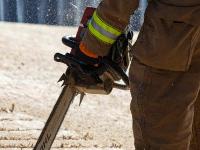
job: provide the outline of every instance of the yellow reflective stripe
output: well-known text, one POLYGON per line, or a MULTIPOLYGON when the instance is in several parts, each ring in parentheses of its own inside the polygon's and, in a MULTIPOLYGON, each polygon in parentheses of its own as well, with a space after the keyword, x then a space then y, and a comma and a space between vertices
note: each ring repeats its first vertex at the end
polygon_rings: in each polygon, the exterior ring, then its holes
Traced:
POLYGON ((119 36, 122 32, 115 28, 111 26, 105 22, 97 15, 96 11, 95 10, 93 17, 94 21, 105 30, 117 36, 119 36))
POLYGON ((99 32, 93 27, 91 23, 89 25, 89 29, 92 34, 97 38, 102 41, 109 44, 112 44, 116 41, 104 35, 99 32))
POLYGON ((116 40, 118 36, 115 35, 105 30, 100 26, 93 20, 92 19, 91 24, 95 30, 96 30, 102 34, 103 35, 111 39, 116 40))

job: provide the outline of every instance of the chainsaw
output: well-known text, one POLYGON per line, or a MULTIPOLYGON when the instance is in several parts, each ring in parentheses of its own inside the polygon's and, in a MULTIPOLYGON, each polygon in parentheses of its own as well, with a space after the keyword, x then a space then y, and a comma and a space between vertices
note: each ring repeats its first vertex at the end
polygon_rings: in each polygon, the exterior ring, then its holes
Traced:
POLYGON ((68 66, 66 71, 61 77, 58 81, 63 81, 63 89, 45 125, 33 150, 50 150, 53 143, 62 123, 69 108, 75 97, 80 94, 80 106, 85 94, 100 94, 109 95, 113 88, 124 90, 129 90, 129 79, 125 72, 126 72, 129 64, 128 53, 127 47, 129 45, 126 39, 132 39, 132 35, 130 32, 127 34, 122 34, 117 40, 115 46, 113 46, 111 51, 109 55, 101 58, 98 67, 84 64, 78 60, 75 56, 76 51, 79 47, 79 44, 83 36, 89 22, 96 8, 87 7, 84 13, 77 33, 75 38, 66 36, 62 38, 62 43, 71 48, 72 48, 70 53, 63 54, 57 53, 54 56, 54 60, 65 64, 68 66), (117 81, 121 80, 123 83, 117 81))

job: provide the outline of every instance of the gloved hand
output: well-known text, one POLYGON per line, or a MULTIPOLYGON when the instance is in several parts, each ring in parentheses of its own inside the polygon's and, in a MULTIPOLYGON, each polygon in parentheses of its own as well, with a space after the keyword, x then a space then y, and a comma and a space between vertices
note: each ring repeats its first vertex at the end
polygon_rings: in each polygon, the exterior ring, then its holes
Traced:
MULTIPOLYGON (((133 34, 130 30, 129 32, 121 34, 112 46, 110 50, 110 52, 107 57, 112 61, 118 65, 124 70, 125 70, 128 68, 130 59, 129 56, 128 52, 129 54, 130 41, 132 40, 133 34)), ((76 38, 68 36, 66 36, 62 38, 62 42, 66 45, 72 48, 71 54, 72 54, 79 60, 83 63, 95 66, 98 66, 99 61, 100 57, 93 53, 91 50, 87 49, 87 45, 85 45, 85 43, 76 41, 76 38)))
POLYGON ((123 54, 128 52, 127 49, 129 38, 128 36, 121 35, 114 44, 112 48, 111 47, 111 51, 110 55, 104 57, 100 57, 96 55, 87 49, 85 45, 79 42, 75 38, 71 37, 63 37, 62 41, 66 45, 72 48, 71 52, 64 55, 57 53, 54 57, 55 61, 64 63, 71 67, 70 72, 72 72, 76 78, 77 83, 81 84, 86 85, 88 84, 93 86, 96 84, 100 84, 109 83, 109 84, 121 89, 129 89, 129 80, 126 74, 125 73, 126 68, 129 64, 124 62, 125 57, 127 57, 123 54), (125 85, 119 85, 114 82, 121 79, 124 81, 125 85), (124 70, 122 64, 126 63, 124 70))
POLYGON ((126 32, 128 33, 124 33, 119 36, 116 41, 112 46, 110 50, 110 52, 108 56, 110 59, 111 60, 121 67, 124 71, 126 71, 129 65, 130 61, 131 57, 130 59, 129 53, 131 46, 132 39, 133 37, 133 32, 131 31, 126 32))
MULTIPOLYGON (((125 73, 129 65, 130 59, 128 52, 129 54, 129 41, 131 41, 133 35, 132 32, 129 32, 122 34, 118 37, 116 41, 112 46, 110 50, 110 52, 106 58, 120 68, 121 68, 125 73)), ((63 41, 64 44, 72 48, 71 54, 72 54, 83 64, 97 67, 101 63, 102 57, 100 57, 96 55, 86 48, 88 47, 82 43, 77 42, 75 38, 71 37, 63 37, 62 41, 63 41)), ((116 74, 115 71, 111 70, 108 70, 107 73, 112 79, 112 80, 116 81, 121 79, 121 77, 116 74)))

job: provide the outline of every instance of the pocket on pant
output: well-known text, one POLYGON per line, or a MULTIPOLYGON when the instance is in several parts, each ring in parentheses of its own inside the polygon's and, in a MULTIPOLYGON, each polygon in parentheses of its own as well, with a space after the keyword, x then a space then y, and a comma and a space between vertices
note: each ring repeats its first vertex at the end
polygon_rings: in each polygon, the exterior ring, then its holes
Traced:
POLYGON ((138 38, 133 48, 133 55, 141 62, 147 65, 151 66, 155 68, 176 71, 184 71, 188 69, 190 65, 193 52, 198 40, 196 37, 197 31, 197 27, 187 24, 183 22, 169 21, 159 18, 148 16, 148 11, 144 23, 138 38))
POLYGON ((146 99, 149 94, 150 86, 149 86, 151 83, 151 79, 148 72, 149 72, 149 67, 144 65, 140 63, 136 60, 133 60, 131 64, 130 70, 129 73, 130 82, 132 98, 132 102, 131 105, 137 105, 138 108, 136 108, 140 110, 138 110, 142 115, 143 111, 143 104, 147 102, 146 99))

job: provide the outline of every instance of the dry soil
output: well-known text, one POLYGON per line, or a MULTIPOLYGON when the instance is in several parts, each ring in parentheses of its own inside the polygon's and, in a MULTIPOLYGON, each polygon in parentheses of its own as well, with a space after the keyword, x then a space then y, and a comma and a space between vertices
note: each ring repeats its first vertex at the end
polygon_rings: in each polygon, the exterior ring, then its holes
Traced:
MULTIPOLYGON (((0 23, 0 24, 0 150, 30 150, 34 145, 48 116, 54 105, 61 90, 60 84, 56 83, 58 79, 65 70, 66 66, 53 61, 53 56, 55 52, 59 52, 64 53, 70 50, 60 42, 63 35, 74 35, 77 28, 69 27, 62 27, 38 25, 7 23, 0 23)), ((66 149, 73 150, 113 150, 117 149, 132 150, 134 149, 133 145, 134 141, 132 134, 132 125, 131 114, 129 109, 129 105, 131 98, 129 91, 114 90, 109 96, 91 95, 87 95, 80 107, 78 105, 78 96, 71 106, 60 131, 54 143, 53 148, 62 150, 66 149)))

